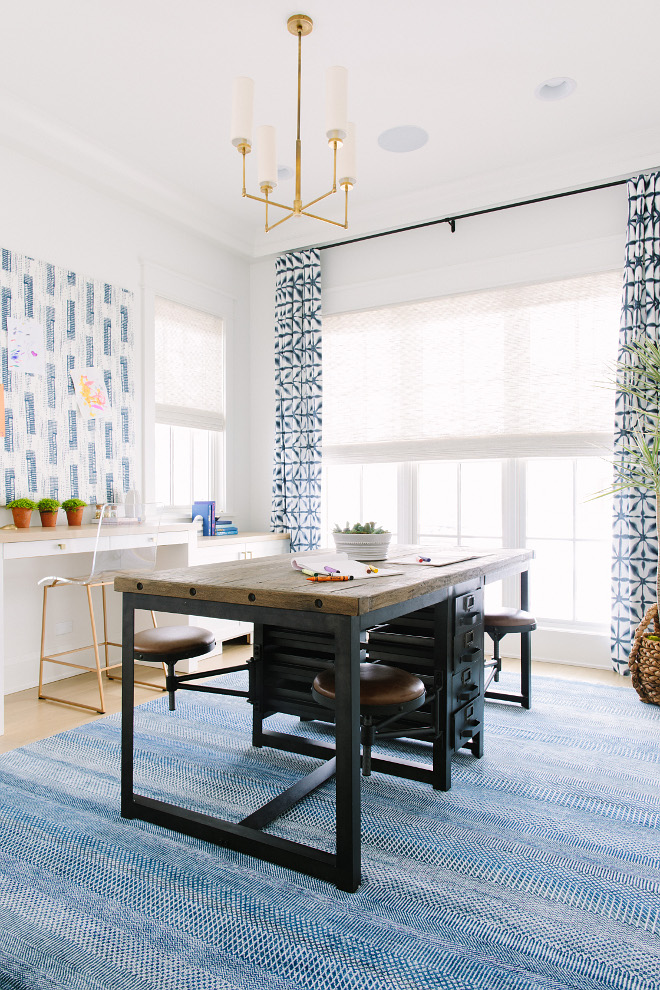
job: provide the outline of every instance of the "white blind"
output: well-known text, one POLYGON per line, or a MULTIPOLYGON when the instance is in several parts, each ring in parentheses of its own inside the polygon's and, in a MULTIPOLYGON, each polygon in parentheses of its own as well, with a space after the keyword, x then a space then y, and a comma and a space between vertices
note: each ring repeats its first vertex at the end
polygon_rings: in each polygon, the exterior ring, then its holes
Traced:
POLYGON ((359 462, 562 455, 600 453, 610 448, 614 413, 614 393, 601 385, 616 358, 621 301, 622 272, 610 272, 548 283, 500 288, 433 300, 323 318, 323 458, 332 462, 359 462))
POLYGON ((155 299, 155 386, 156 420, 161 423, 215 430, 224 430, 224 354, 223 323, 220 318, 161 298, 155 299))

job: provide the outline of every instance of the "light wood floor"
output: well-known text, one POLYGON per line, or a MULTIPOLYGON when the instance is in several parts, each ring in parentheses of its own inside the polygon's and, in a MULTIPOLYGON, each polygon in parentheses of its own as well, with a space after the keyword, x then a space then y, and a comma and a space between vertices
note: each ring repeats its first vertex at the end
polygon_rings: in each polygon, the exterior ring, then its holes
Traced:
MULTIPOLYGON (((5 696, 5 734, 0 737, 0 752, 5 752, 94 720, 105 717, 72 706, 38 699, 37 688, 5 696)), ((533 666, 533 677, 548 676, 601 683, 632 688, 630 678, 623 678, 612 671, 536 661, 533 666)), ((234 644, 226 643, 222 654, 200 662, 200 670, 236 665, 246 661, 252 654, 252 647, 243 643, 234 644)), ((95 675, 85 674, 67 678, 65 691, 67 695, 88 702, 96 698, 95 675)), ((119 711, 121 706, 121 682, 107 679, 104 686, 107 714, 119 711)), ((134 690, 136 704, 141 704, 158 696, 155 690, 138 687, 134 690)), ((140 668, 141 679, 153 679, 162 683, 162 674, 154 668, 140 668)), ((516 660, 504 660, 504 669, 517 670, 519 666, 516 660)), ((57 692, 58 684, 52 686, 53 693, 57 692)))
MULTIPOLYGON (((5 696, 5 733, 0 738, 0 754, 105 716, 69 705, 38 699, 36 687, 26 690, 5 696)), ((96 703, 98 696, 95 674, 81 674, 66 679, 65 688, 62 681, 47 686, 48 693, 56 694, 59 688, 68 697, 92 704, 96 703)), ((240 664, 252 656, 252 647, 243 643, 234 645, 225 643, 223 653, 199 662, 199 670, 209 670, 240 664)), ((121 710, 121 681, 104 679, 104 691, 107 715, 121 710)), ((153 680, 155 684, 164 685, 164 674, 158 669, 140 665, 139 680, 153 680)), ((135 704, 141 704, 163 695, 162 692, 142 687, 135 687, 135 704)))

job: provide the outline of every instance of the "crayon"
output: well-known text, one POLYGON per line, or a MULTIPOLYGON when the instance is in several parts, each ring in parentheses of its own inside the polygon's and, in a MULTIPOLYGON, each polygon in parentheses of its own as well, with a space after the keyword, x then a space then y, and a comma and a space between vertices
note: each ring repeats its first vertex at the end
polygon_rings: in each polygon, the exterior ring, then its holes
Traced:
POLYGON ((353 580, 353 576, 339 575, 326 575, 322 576, 318 575, 320 576, 307 577, 307 581, 348 581, 353 580))

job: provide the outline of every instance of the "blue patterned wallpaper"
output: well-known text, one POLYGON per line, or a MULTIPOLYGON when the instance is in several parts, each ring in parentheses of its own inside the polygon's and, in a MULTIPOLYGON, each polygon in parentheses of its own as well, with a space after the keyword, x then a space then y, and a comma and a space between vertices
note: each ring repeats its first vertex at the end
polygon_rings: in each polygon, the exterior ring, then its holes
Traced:
POLYGON ((133 294, 128 291, 1 248, 0 282, 2 325, 2 380, 5 392, 5 439, 0 438, 0 503, 16 498, 79 497, 88 502, 111 501, 135 486, 133 294), (45 375, 32 375, 8 366, 7 318, 23 317, 36 320, 45 331, 45 375), (102 368, 111 408, 108 418, 86 420, 79 411, 70 370, 91 367, 102 368))

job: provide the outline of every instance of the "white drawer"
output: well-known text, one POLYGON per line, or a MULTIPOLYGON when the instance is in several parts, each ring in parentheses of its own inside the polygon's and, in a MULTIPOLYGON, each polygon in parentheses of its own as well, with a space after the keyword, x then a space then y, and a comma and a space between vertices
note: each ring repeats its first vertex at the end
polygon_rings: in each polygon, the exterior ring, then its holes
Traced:
POLYGON ((250 541, 246 542, 245 547, 248 559, 278 555, 289 554, 289 540, 264 540, 262 541, 250 541))
POLYGON ((191 562, 196 565, 226 562, 244 559, 245 555, 244 551, 245 545, 241 543, 235 543, 228 546, 210 546, 197 548, 191 555, 191 562))
POLYGON ((133 535, 111 535, 106 541, 110 550, 133 549, 143 547, 155 546, 159 543, 157 534, 152 533, 137 536, 133 535))
MULTIPOLYGON (((96 544, 96 538, 79 538, 70 539, 62 538, 54 541, 45 540, 8 543, 4 545, 4 559, 21 559, 45 556, 60 556, 72 554, 89 553, 93 552, 96 544)), ((108 549, 109 543, 108 538, 102 538, 99 542, 99 550, 108 549)))

